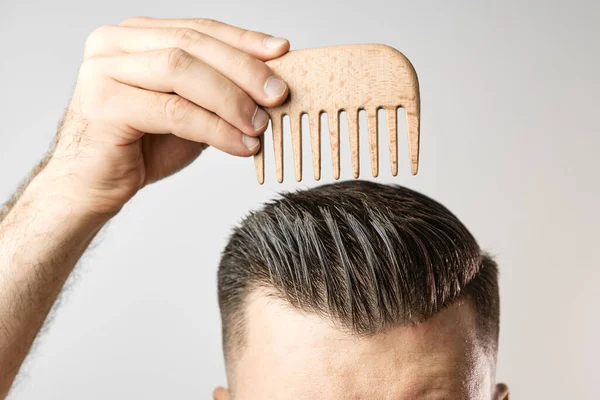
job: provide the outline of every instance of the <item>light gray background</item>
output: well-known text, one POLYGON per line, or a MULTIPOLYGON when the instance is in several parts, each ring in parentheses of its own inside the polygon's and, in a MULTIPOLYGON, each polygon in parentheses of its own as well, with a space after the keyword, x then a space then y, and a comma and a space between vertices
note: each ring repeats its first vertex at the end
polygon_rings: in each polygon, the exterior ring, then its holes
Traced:
MULTIPOLYGON (((0 1, 0 117, 0 199, 6 199, 45 151, 73 88, 87 34, 98 25, 115 24, 129 16, 208 17, 290 38, 293 48, 380 41, 402 50, 414 63, 422 85, 422 155, 419 176, 409 175, 405 140, 400 141, 400 174, 395 178, 389 173, 387 149, 382 143, 381 182, 401 183, 435 197, 456 213, 473 232, 482 246, 496 255, 501 268, 502 318, 498 379, 510 383, 513 399, 597 399, 600 350, 598 232, 600 217, 598 106, 600 59, 599 2, 490 2, 311 1, 292 2, 278 1, 9 1, 0 1)), ((308 150, 305 155, 306 179, 301 185, 294 183, 292 157, 287 158, 286 184, 277 185, 269 146, 266 185, 256 184, 252 160, 233 158, 211 149, 182 173, 143 190, 110 224, 78 267, 53 320, 26 363, 13 399, 125 399, 208 398, 214 385, 225 384, 215 283, 216 267, 231 226, 247 212, 283 189, 314 186, 308 150)), ((349 148, 345 140, 342 149, 342 178, 351 178, 349 148)), ((331 182, 330 156, 325 152, 323 182, 331 182)), ((368 154, 362 151, 362 176, 369 178, 368 154)), ((290 142, 284 147, 291 156, 290 142)))

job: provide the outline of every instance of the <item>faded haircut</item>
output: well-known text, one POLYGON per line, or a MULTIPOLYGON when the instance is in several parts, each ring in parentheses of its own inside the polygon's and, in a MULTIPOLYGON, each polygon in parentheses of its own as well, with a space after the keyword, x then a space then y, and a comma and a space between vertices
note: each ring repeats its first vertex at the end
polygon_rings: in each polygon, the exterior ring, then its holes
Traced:
POLYGON ((324 316, 349 333, 361 336, 374 335, 396 326, 418 323, 435 315, 463 296, 470 299, 477 313, 478 337, 486 348, 496 353, 499 325, 499 295, 496 263, 482 251, 466 227, 445 207, 427 196, 400 186, 353 180, 285 194, 246 217, 234 231, 222 255, 218 273, 218 291, 226 359, 231 360, 235 350, 243 347, 245 339, 244 302, 251 291, 262 289, 300 310, 324 316))

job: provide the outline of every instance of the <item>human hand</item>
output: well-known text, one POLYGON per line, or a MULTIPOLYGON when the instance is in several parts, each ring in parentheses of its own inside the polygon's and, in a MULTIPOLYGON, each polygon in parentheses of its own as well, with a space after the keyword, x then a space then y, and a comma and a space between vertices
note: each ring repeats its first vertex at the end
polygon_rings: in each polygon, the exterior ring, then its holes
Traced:
POLYGON ((87 40, 84 59, 72 99, 59 127, 56 146, 45 171, 61 188, 69 198, 98 213, 116 213, 141 187, 177 172, 190 163, 209 145, 236 156, 250 156, 258 151, 259 142, 256 137, 265 131, 269 117, 259 106, 273 107, 282 103, 287 96, 287 87, 263 62, 280 56, 290 50, 287 40, 205 19, 157 19, 137 17, 124 21, 118 26, 103 26, 93 31, 87 40))

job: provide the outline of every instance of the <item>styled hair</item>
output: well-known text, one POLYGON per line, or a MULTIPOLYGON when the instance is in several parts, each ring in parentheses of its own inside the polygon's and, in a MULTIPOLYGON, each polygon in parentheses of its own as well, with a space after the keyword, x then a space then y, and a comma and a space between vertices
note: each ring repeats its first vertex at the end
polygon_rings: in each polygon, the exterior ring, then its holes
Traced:
POLYGON ((495 352, 498 338, 499 322, 499 303, 497 265, 490 257, 482 252, 474 238, 463 224, 445 207, 427 196, 401 186, 351 180, 285 194, 249 215, 235 229, 222 255, 218 273, 218 292, 221 311, 225 354, 228 359, 233 349, 243 346, 245 333, 244 309, 246 296, 254 290, 263 289, 300 310, 326 316, 342 329, 360 336, 373 335, 395 326, 418 323, 435 315, 463 296, 469 297, 477 313, 478 334, 484 344, 495 352))

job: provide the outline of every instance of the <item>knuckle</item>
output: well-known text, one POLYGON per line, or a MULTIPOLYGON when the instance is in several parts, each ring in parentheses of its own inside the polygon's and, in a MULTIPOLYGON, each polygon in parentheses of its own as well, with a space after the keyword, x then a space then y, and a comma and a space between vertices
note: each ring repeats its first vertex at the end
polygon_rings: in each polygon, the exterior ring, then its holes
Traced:
POLYGON ((206 38, 206 35, 193 29, 189 28, 174 29, 174 37, 177 47, 182 48, 188 48, 192 45, 201 41, 206 38))
POLYGON ((239 35, 238 39, 238 43, 240 46, 246 43, 246 42, 250 42, 253 38, 252 31, 247 30, 243 30, 239 35))
POLYGON ((234 104, 236 109, 242 117, 242 120, 250 122, 256 110, 256 106, 255 102, 251 100, 248 96, 242 95, 236 97, 236 99, 229 104, 234 104))
POLYGON ((218 23, 216 20, 208 18, 201 18, 194 20, 193 24, 195 28, 197 28, 201 30, 202 31, 210 29, 212 27, 218 23))
POLYGON ((233 65, 240 70, 249 72, 254 71, 257 67, 255 60, 252 57, 245 53, 239 52, 235 57, 233 61, 233 65))
POLYGON ((259 82, 263 82, 267 80, 273 73, 268 66, 264 63, 249 55, 241 52, 232 58, 231 63, 234 67, 242 76, 251 77, 253 81, 259 82))
POLYGON ((89 56, 93 55, 97 50, 101 48, 106 36, 107 32, 111 27, 107 25, 103 25, 94 29, 88 36, 85 42, 85 47, 84 45, 86 55, 89 56))
POLYGON ((256 109, 256 105, 252 99, 241 89, 237 86, 231 83, 223 84, 222 91, 223 100, 222 102, 223 108, 228 109, 232 108, 238 111, 238 115, 241 115, 243 120, 249 121, 256 109))
POLYGON ((238 89, 234 84, 230 82, 227 82, 222 85, 222 88, 221 93, 224 100, 224 102, 228 103, 235 100, 238 96, 238 89))
POLYGON ((168 97, 164 103, 164 113, 166 120, 172 123, 178 124, 185 119, 189 111, 190 107, 190 102, 182 97, 176 95, 172 95, 168 97))
POLYGON ((184 71, 191 65, 193 61, 193 57, 188 53, 184 50, 179 48, 175 48, 167 50, 166 55, 166 67, 168 71, 172 73, 176 73, 184 71))
POLYGON ((213 131, 216 136, 223 136, 229 129, 229 124, 222 119, 220 118, 215 118, 214 121, 213 131))

